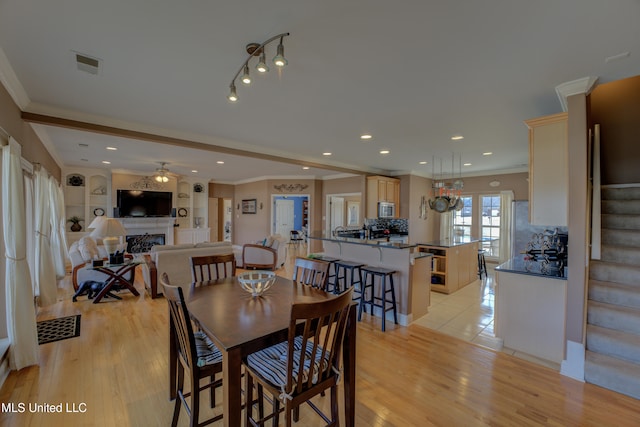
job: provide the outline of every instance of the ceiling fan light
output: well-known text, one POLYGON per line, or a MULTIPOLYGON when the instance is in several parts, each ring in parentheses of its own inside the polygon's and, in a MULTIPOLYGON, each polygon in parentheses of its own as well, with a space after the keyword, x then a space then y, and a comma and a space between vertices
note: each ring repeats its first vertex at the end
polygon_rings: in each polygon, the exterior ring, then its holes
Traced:
POLYGON ((257 65, 256 66, 256 70, 261 73, 265 73, 269 71, 269 68, 266 63, 266 59, 264 49, 261 55, 260 59, 257 65))
POLYGON ((277 53, 275 57, 273 58, 273 62, 276 66, 281 67, 285 67, 288 63, 288 62, 284 56, 284 47, 281 41, 280 43, 277 47, 277 53))

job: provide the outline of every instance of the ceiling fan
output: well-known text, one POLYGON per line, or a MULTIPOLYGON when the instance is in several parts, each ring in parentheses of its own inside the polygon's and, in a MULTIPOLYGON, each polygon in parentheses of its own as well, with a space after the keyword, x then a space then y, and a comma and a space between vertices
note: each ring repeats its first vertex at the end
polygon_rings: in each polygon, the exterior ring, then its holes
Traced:
POLYGON ((169 169, 166 168, 167 162, 159 162, 161 166, 161 167, 156 169, 156 174, 154 177, 155 181, 162 183, 165 183, 169 181, 169 177, 166 175, 169 173, 169 169))

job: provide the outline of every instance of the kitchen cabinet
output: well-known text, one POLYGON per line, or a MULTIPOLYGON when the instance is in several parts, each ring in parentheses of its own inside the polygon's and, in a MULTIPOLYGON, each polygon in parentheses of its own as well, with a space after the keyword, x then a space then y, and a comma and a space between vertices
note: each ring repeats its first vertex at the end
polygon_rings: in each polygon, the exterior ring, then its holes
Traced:
POLYGON ((431 290, 448 294, 452 293, 474 282, 478 277, 478 264, 477 260, 478 248, 478 241, 458 244, 457 243, 429 244, 418 246, 418 251, 433 254, 431 277, 432 275, 431 290))
POLYGON ((175 228, 175 234, 174 238, 175 240, 175 244, 195 244, 210 241, 210 228, 187 228, 183 229, 175 228))
POLYGON ((396 217, 398 217, 399 211, 400 183, 400 179, 381 176, 371 176, 367 178, 367 207, 366 218, 377 218, 378 214, 377 207, 379 202, 387 202, 394 203, 396 207, 396 217))
POLYGON ((529 129, 529 221, 532 225, 551 226, 568 226, 568 113, 561 113, 524 121, 529 129))

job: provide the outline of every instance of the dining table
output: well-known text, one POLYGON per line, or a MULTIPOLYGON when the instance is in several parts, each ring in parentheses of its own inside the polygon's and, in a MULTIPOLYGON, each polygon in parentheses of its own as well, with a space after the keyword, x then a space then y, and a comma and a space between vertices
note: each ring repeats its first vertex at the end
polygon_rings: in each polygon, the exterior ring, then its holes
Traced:
MULTIPOLYGON (((335 298, 336 295, 278 276, 273 286, 260 296, 253 296, 242 288, 237 276, 216 280, 192 283, 189 287, 185 286, 185 301, 191 317, 198 323, 202 331, 209 336, 222 353, 223 365, 223 426, 240 426, 242 419, 242 387, 241 376, 242 362, 249 354, 287 340, 292 304, 297 303, 317 302, 335 298)), ((342 354, 343 359, 344 417, 346 426, 355 426, 355 416, 356 303, 351 303, 342 354)), ((170 329, 170 361, 169 365, 170 387, 170 399, 176 398, 177 349, 175 341, 175 330, 170 329)))

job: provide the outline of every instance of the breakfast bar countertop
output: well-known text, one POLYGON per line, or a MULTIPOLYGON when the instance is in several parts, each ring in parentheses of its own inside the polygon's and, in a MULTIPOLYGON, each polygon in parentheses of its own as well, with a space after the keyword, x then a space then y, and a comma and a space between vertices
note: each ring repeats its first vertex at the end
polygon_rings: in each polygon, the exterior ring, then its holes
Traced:
POLYGON ((423 246, 430 246, 448 248, 465 245, 468 244, 478 242, 481 240, 477 239, 466 237, 451 239, 445 239, 435 240, 427 242, 420 242, 416 245, 423 246))
POLYGON ((419 245, 415 244, 396 242, 393 241, 394 235, 390 235, 391 241, 387 241, 385 238, 373 239, 364 239, 348 237, 337 237, 325 232, 313 232, 308 235, 308 238, 313 239, 337 242, 341 242, 361 245, 374 246, 378 247, 381 246, 387 247, 393 249, 411 249, 419 245))

